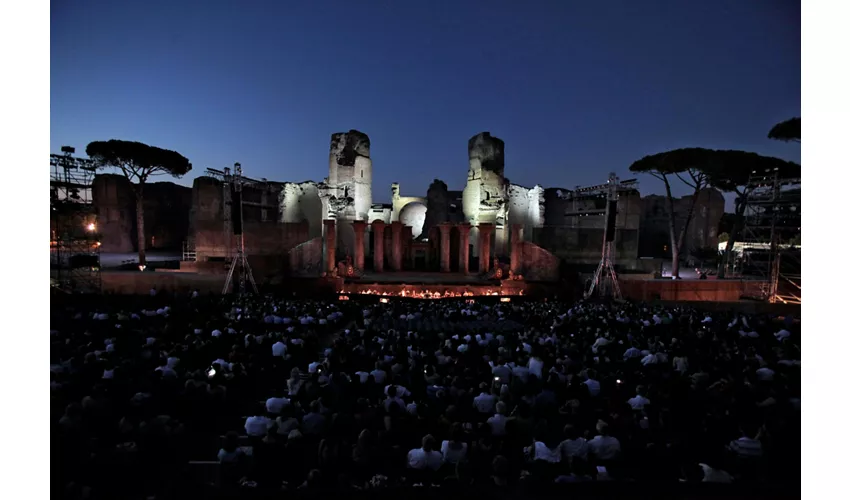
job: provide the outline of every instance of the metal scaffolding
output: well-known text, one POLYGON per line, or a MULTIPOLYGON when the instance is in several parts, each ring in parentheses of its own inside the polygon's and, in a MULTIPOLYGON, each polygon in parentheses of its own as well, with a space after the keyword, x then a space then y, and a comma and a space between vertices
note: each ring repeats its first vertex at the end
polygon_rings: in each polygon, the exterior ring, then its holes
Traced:
POLYGON ((744 225, 740 240, 744 249, 737 265, 739 274, 754 276, 763 279, 765 283, 761 290, 761 298, 773 303, 783 303, 800 304, 802 299, 800 234, 801 226, 801 178, 781 178, 777 170, 763 172, 753 171, 749 177, 747 203, 744 216, 744 225))
POLYGON ((206 174, 222 181, 223 189, 223 214, 224 230, 226 237, 235 236, 235 249, 228 245, 226 258, 229 268, 222 293, 226 294, 230 291, 237 266, 239 270, 237 275, 238 293, 243 296, 247 291, 248 284, 254 293, 258 293, 258 289, 245 253, 243 229, 244 222, 243 211, 243 187, 247 185, 260 185, 265 186, 269 183, 265 180, 259 181, 242 176, 241 164, 235 162, 234 167, 235 173, 232 174, 230 169, 225 167, 223 171, 207 168, 206 174), (234 232, 234 225, 233 216, 239 217, 235 227, 239 230, 234 232), (237 205, 233 206, 233 195, 235 195, 237 205))
POLYGON ((579 197, 588 197, 599 196, 605 199, 605 211, 592 210, 579 214, 574 202, 573 213, 567 215, 605 215, 602 251, 601 259, 588 288, 585 292, 585 298, 592 297, 595 291, 598 297, 621 299, 622 295, 615 267, 616 249, 616 228, 617 206, 620 191, 637 188, 637 181, 633 179, 622 181, 612 172, 605 184, 582 188, 577 188, 573 194, 574 201, 579 197))
POLYGON ((100 236, 98 230, 97 217, 92 198, 92 185, 96 171, 96 166, 91 160, 74 157, 74 148, 65 146, 61 155, 50 154, 51 176, 50 180, 51 192, 51 285, 63 291, 71 293, 95 293, 101 291, 100 236))

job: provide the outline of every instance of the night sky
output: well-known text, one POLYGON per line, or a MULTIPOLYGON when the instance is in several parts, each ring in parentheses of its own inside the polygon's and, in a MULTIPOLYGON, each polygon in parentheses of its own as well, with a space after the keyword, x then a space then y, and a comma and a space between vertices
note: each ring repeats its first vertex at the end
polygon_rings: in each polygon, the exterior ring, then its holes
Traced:
MULTIPOLYGON (((389 201, 391 181, 400 181, 402 195, 424 195, 433 178, 444 179, 451 189, 463 189, 467 167, 467 139, 486 130, 506 142, 506 176, 516 184, 566 188, 603 182, 611 170, 628 179, 631 162, 647 154, 688 146, 743 149, 800 161, 800 145, 767 140, 767 132, 775 123, 800 114, 800 3, 786 0, 458 1, 320 1, 162 1, 68 0, 51 2, 51 153, 68 144, 83 152, 88 141, 112 139, 135 140, 178 151, 191 159, 195 170, 180 182, 187 185, 207 167, 221 168, 241 161, 247 176, 282 181, 322 180, 327 174, 330 134, 355 128, 368 134, 372 142, 374 202, 389 201)), ((642 193, 661 192, 660 182, 640 176, 642 193)))

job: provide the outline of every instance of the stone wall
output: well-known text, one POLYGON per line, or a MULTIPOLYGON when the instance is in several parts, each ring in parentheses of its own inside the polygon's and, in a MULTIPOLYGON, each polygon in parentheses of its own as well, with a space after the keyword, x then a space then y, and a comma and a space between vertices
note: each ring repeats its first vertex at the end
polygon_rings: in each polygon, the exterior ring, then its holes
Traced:
POLYGON ((545 202, 544 189, 539 185, 529 188, 518 185, 512 184, 508 188, 508 198, 507 221, 507 225, 521 224, 524 229, 523 233, 526 240, 530 240, 533 234, 533 228, 543 226, 545 222, 545 202))
MULTIPOLYGON (((288 198, 286 194, 287 184, 271 184, 260 187, 244 186, 243 191, 243 230, 245 247, 247 255, 275 255, 283 257, 291 248, 310 239, 312 232, 320 231, 307 217, 301 218, 305 211, 314 210, 319 202, 310 198, 312 183, 303 183, 288 187, 291 191, 304 187, 301 203, 295 202, 284 207, 285 217, 301 220, 297 222, 284 222, 279 219, 280 213, 272 210, 281 198, 292 201, 298 200, 292 193, 288 198)), ((226 234, 224 224, 223 183, 211 177, 200 177, 195 179, 192 190, 191 227, 191 240, 199 260, 217 259, 229 256, 236 245, 232 230, 226 234)))
MULTIPOLYGON (((596 211, 605 211, 607 200, 604 196, 582 196, 562 188, 549 188, 544 190, 545 216, 545 226, 561 226, 575 228, 596 228, 603 229, 605 225, 605 217, 601 215, 584 216, 585 213, 596 211)), ((616 225, 618 229, 635 230, 640 229, 642 209, 642 201, 638 191, 630 189, 620 191, 618 196, 617 217, 616 225)))
MULTIPOLYGON (((283 223, 275 221, 261 222, 244 222, 243 229, 245 252, 249 255, 284 255, 292 248, 309 240, 309 227, 306 222, 298 223, 283 223)), ((234 248, 235 240, 233 234, 225 234, 223 225, 220 221, 196 221, 194 229, 194 242, 198 260, 207 260, 211 258, 223 258, 229 254, 228 250, 234 248)))
MULTIPOLYGON (((133 252, 138 250, 137 236, 135 196, 131 184, 123 175, 111 174, 98 174, 94 179, 92 189, 93 202, 98 215, 98 230, 102 236, 101 252, 133 252)), ((189 232, 189 215, 193 194, 192 189, 169 182, 156 182, 145 185, 143 194, 146 243, 145 248, 149 250, 156 249, 179 250, 187 239, 189 232)))
POLYGON ((330 209, 338 219, 359 220, 367 220, 368 214, 372 204, 372 164, 370 156, 370 141, 367 135, 354 129, 346 133, 334 133, 331 138, 329 157, 329 175, 327 179, 328 195, 335 197, 339 202, 339 206, 331 206, 330 209), (349 199, 348 203, 342 202, 349 199))
POLYGON ((183 243, 188 240, 189 226, 189 214, 192 201, 192 189, 169 182, 159 182, 146 185, 144 191, 144 220, 147 249, 174 250, 182 250, 183 243))
MULTIPOLYGON (((719 226, 725 210, 725 200, 722 193, 714 188, 701 191, 694 208, 693 217, 690 223, 682 251, 685 255, 692 250, 708 247, 717 248, 718 242, 719 226)), ((641 236, 640 256, 667 258, 671 257, 668 213, 665 195, 650 195, 642 198, 642 213, 640 222, 641 236)), ((682 227, 693 196, 686 196, 674 199, 673 203, 677 232, 682 227)))
POLYGON ((336 133, 332 135, 329 153, 329 175, 325 182, 319 189, 319 194, 322 201, 322 219, 334 219, 338 221, 336 227, 338 247, 346 253, 350 253, 354 245, 350 221, 359 220, 368 221, 372 208, 372 162, 370 156, 370 141, 367 135, 354 129, 346 133, 336 133))
POLYGON ((105 174, 95 175, 92 186, 93 201, 97 214, 98 231, 102 234, 101 251, 108 252, 129 253, 135 250, 135 237, 131 237, 131 233, 135 233, 135 200, 128 181, 123 175, 105 174))
POLYGON ((450 200, 448 188, 445 182, 439 179, 435 179, 428 188, 426 200, 427 209, 425 219, 423 223, 422 233, 429 236, 431 228, 435 228, 438 224, 448 221, 450 200))
POLYGON ((557 281, 559 278, 560 266, 560 258, 547 250, 533 243, 524 240, 521 244, 522 259, 522 263, 521 267, 524 279, 528 281, 557 281))
MULTIPOLYGON (((605 196, 585 196, 577 195, 570 190, 559 188, 549 188, 544 191, 543 195, 545 202, 545 225, 534 228, 531 240, 569 263, 580 264, 590 264, 600 261, 605 227, 605 215, 585 215, 605 210, 607 200, 605 196)), ((631 269, 637 266, 642 201, 637 190, 624 190, 619 193, 617 212, 615 247, 617 251, 615 262, 620 266, 631 269)))
POLYGON ((323 238, 320 236, 298 245, 291 249, 288 253, 290 274, 300 276, 319 276, 323 270, 322 262, 323 258, 323 238))
POLYGON ((321 200, 319 196, 319 185, 312 181, 298 183, 290 182, 282 183, 279 195, 279 211, 278 220, 287 223, 297 223, 306 222, 309 228, 308 233, 310 238, 322 236, 322 223, 323 217, 321 200))
MULTIPOLYGON (((584 227, 574 228, 566 226, 547 226, 534 229, 533 242, 568 262, 578 264, 598 263, 601 257, 604 228, 588 228, 584 227)), ((637 265, 638 251, 638 229, 617 229, 615 242, 617 253, 615 260, 617 265, 631 268, 637 265)))
POLYGON ((384 223, 389 224, 392 222, 393 209, 391 204, 374 204, 370 210, 368 220, 370 224, 377 220, 383 221, 384 223))
POLYGON ((505 253, 507 240, 506 222, 507 204, 507 183, 504 177, 504 142, 500 139, 491 136, 489 132, 484 132, 472 137, 468 143, 468 151, 469 165, 466 183, 462 197, 464 220, 473 226, 470 236, 474 256, 478 256, 478 237, 477 224, 482 223, 496 223, 495 244, 492 250, 494 254, 499 255, 505 253))

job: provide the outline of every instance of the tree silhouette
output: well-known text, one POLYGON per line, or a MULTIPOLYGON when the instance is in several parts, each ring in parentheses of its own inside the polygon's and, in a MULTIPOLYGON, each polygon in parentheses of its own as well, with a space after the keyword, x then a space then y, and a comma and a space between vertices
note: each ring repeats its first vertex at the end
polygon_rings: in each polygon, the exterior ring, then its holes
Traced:
POLYGON ((708 162, 712 157, 712 150, 700 148, 684 148, 647 156, 635 162, 630 166, 629 171, 637 173, 645 173, 663 181, 665 188, 666 205, 668 214, 668 224, 672 255, 672 275, 674 279, 679 279, 679 267, 680 255, 699 195, 708 185, 706 171, 709 167, 708 162), (674 199, 671 189, 671 177, 675 177, 693 190, 691 199, 682 226, 677 229, 676 216, 674 209, 674 199))
POLYGON ((778 158, 762 156, 755 153, 733 150, 710 151, 706 156, 705 171, 710 185, 725 192, 735 194, 735 209, 733 215, 733 224, 728 236, 720 268, 718 272, 718 278, 724 278, 733 247, 743 228, 744 215, 750 194, 749 178, 752 172, 778 172, 780 178, 800 177, 800 165, 778 158))
POLYGON ((769 131, 768 138, 785 142, 801 142, 801 118, 795 117, 777 124, 769 131))
POLYGON ((188 159, 177 152, 152 146, 139 142, 117 140, 95 141, 88 144, 86 152, 98 168, 118 168, 130 182, 135 196, 136 206, 138 248, 139 256, 139 265, 144 266, 146 262, 145 255, 146 240, 144 230, 144 208, 143 204, 144 186, 150 177, 160 175, 170 175, 178 178, 190 171, 192 166, 188 159))

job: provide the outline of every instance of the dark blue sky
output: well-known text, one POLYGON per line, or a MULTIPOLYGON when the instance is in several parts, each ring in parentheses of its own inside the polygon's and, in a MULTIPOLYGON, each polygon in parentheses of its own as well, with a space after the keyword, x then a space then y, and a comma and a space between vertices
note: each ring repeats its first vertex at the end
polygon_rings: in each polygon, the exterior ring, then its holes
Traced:
MULTIPOLYGON (((469 0, 409 1, 251 1, 67 0, 51 2, 51 153, 68 143, 82 152, 89 141, 114 138, 136 140, 181 152, 191 160, 195 170, 180 183, 188 184, 207 167, 221 168, 239 160, 249 176, 281 180, 321 180, 326 176, 330 133, 357 128, 372 139, 375 202, 389 200, 390 182, 401 181, 402 194, 422 196, 435 176, 456 190, 464 186, 467 164, 466 140, 486 130, 506 141, 506 176, 518 184, 566 187, 603 182, 610 170, 629 178, 628 166, 643 155, 688 146, 743 149, 800 161, 800 145, 770 141, 765 136, 773 124, 800 114, 800 3, 782 0, 473 1, 469 0)), ((661 192, 655 179, 640 177, 643 192, 661 192)))

